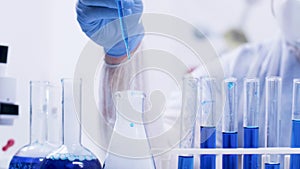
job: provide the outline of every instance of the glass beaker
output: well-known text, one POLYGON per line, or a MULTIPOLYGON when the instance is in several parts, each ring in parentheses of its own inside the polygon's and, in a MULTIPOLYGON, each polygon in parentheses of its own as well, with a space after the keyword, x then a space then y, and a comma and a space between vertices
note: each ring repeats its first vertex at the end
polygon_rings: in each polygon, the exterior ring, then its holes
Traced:
POLYGON ((145 94, 140 91, 130 91, 126 91, 116 92, 114 96, 114 101, 116 108, 116 120, 113 133, 111 139, 107 155, 104 164, 103 168, 106 169, 155 169, 155 165, 153 157, 151 152, 151 148, 147 136, 147 132, 144 125, 144 106, 145 94))
POLYGON ((53 104, 54 98, 52 94, 54 93, 53 89, 55 89, 49 82, 45 81, 31 81, 30 84, 30 144, 23 147, 14 155, 9 165, 9 169, 39 169, 43 160, 50 152, 56 148, 55 145, 50 144, 47 142, 48 134, 48 125, 49 127, 48 121, 49 119, 48 114, 57 114, 57 105, 53 104))
POLYGON ((62 97, 62 105, 63 121, 62 119, 63 127, 63 144, 59 148, 48 155, 44 161, 41 167, 43 169, 73 169, 77 168, 86 169, 102 169, 101 165, 99 161, 93 153, 86 148, 81 145, 81 108, 82 86, 82 80, 64 79, 61 81, 63 90, 62 97))

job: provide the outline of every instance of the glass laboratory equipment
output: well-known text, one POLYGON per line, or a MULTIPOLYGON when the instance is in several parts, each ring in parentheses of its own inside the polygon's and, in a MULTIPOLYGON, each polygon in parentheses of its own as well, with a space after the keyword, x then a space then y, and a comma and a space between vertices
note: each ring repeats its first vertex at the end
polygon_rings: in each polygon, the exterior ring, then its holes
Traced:
POLYGON ((102 169, 101 165, 99 161, 94 154, 87 149, 81 145, 81 106, 82 88, 82 84, 81 80, 64 79, 61 81, 63 90, 62 93, 62 107, 63 121, 62 119, 63 127, 63 136, 62 145, 56 150, 52 151, 52 153, 48 154, 43 163, 41 167, 43 169, 75 169, 79 168, 84 169, 102 169))
MULTIPOLYGON (((183 85, 182 102, 182 106, 180 120, 181 120, 180 127, 180 143, 179 147, 184 149, 185 148, 193 148, 194 146, 194 138, 195 126, 197 111, 197 96, 198 80, 192 77, 188 76, 186 76, 183 80, 183 85)), ((194 158, 192 154, 181 154, 178 158, 178 169, 193 169, 194 167, 194 158)))
MULTIPOLYGON (((266 131, 265 135, 266 141, 265 140, 266 145, 264 146, 269 147, 279 147, 279 137, 280 117, 281 95, 282 85, 281 78, 279 77, 267 77, 266 80, 266 131)), ((265 169, 279 169, 280 167, 280 159, 279 155, 275 154, 267 154, 266 156, 265 169)))
MULTIPOLYGON (((252 79, 248 79, 248 78, 244 80, 244 124, 243 122, 244 128, 244 148, 258 148, 259 144, 259 117, 260 111, 259 107, 260 97, 260 84, 259 79, 256 78, 252 79)), ((255 169, 259 168, 259 156, 257 155, 244 155, 243 158, 243 169, 255 169)))
MULTIPOLYGON (((200 147, 203 148, 216 148, 216 126, 217 122, 216 105, 216 95, 217 89, 216 78, 203 77, 201 78, 200 79, 200 112, 200 126, 201 124, 200 131, 200 135, 201 133, 200 140, 201 144, 200 147)), ((203 169, 215 169, 216 167, 216 156, 214 155, 201 155, 200 158, 200 168, 203 169)))
POLYGON ((56 113, 57 108, 50 106, 53 99, 52 94, 53 86, 50 85, 49 82, 43 81, 31 81, 30 84, 30 144, 23 147, 14 155, 9 165, 9 169, 29 169, 27 168, 35 169, 39 169, 42 162, 46 156, 48 154, 56 147, 48 143, 47 140, 48 133, 47 132, 47 128, 51 126, 48 123, 48 119, 50 113, 56 113))
MULTIPOLYGON (((225 102, 223 115, 222 136, 223 144, 223 148, 237 148, 238 146, 238 122, 237 101, 237 79, 235 78, 229 78, 224 80, 224 88, 225 102)), ((236 155, 223 155, 223 159, 222 163, 223 169, 238 169, 238 156, 236 155)))
POLYGON ((140 91, 127 90, 129 91, 122 91, 114 93, 114 101, 116 108, 116 120, 113 133, 111 139, 109 146, 107 155, 104 164, 103 168, 106 169, 156 169, 155 165, 146 131, 144 124, 144 111, 145 94, 140 91))
MULTIPOLYGON (((293 88, 293 94, 292 117, 292 128, 291 147, 294 148, 300 148, 300 107, 300 79, 294 79, 293 88)), ((300 167, 300 155, 298 154, 292 154, 290 157, 290 169, 299 169, 300 167)))

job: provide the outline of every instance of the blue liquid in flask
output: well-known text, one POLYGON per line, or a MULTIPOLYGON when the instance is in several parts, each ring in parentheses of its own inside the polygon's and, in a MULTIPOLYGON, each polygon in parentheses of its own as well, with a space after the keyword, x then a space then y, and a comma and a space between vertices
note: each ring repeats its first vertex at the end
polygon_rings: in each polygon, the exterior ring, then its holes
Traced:
POLYGON ((279 163, 275 164, 271 164, 267 163, 265 165, 265 169, 280 169, 280 164, 279 163))
POLYGON ((10 163, 9 168, 10 169, 40 169, 42 162, 44 158, 36 158, 28 157, 14 156, 10 163))
MULTIPOLYGON (((216 128, 214 127, 201 127, 201 148, 216 148, 216 128)), ((214 155, 201 155, 200 158, 200 163, 201 169, 214 169, 217 167, 215 166, 216 160, 216 156, 214 155)))
POLYGON ((79 160, 77 159, 72 161, 67 159, 65 160, 60 160, 62 159, 57 160, 49 159, 45 159, 45 160, 43 164, 41 169, 102 169, 100 162, 96 159, 88 160, 79 160))
POLYGON ((194 160, 193 156, 179 156, 178 163, 178 169, 193 169, 194 167, 194 160))
MULTIPOLYGON (((223 132, 223 148, 237 148, 238 146, 238 133, 236 132, 223 132)), ((222 162, 223 169, 238 169, 238 156, 236 155, 223 155, 223 164, 222 162)))
MULTIPOLYGON (((292 125, 292 130, 291 147, 294 148, 300 148, 300 120, 293 120, 292 125)), ((300 169, 300 155, 296 154, 292 154, 290 158, 290 169, 300 169)))
MULTIPOLYGON (((244 148, 258 148, 259 144, 259 127, 244 127, 244 148)), ((259 167, 259 161, 258 161, 259 156, 254 154, 255 155, 244 155, 243 164, 243 169, 258 169, 259 167)))

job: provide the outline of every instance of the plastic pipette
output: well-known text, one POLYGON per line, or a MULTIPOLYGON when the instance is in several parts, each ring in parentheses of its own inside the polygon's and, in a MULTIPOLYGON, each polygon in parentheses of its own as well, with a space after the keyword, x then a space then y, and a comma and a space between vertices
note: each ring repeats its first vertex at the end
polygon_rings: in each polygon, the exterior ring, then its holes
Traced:
POLYGON ((122 0, 114 0, 116 1, 118 10, 118 14, 120 25, 121 30, 122 38, 123 39, 126 50, 126 53, 128 57, 129 60, 130 58, 130 53, 128 43, 128 34, 126 24, 123 18, 124 16, 123 7, 122 0))

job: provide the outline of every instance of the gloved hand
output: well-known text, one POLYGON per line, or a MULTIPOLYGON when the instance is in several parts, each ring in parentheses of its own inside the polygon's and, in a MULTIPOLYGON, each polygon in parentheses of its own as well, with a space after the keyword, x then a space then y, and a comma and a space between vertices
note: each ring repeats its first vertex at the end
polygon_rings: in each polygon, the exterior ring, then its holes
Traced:
MULTIPOLYGON (((124 42, 122 38, 122 34, 119 21, 118 16, 117 4, 115 0, 79 0, 77 4, 76 10, 77 14, 77 19, 83 31, 89 37, 95 42, 100 45, 104 47, 105 52, 110 56, 115 57, 120 57, 126 55, 126 50, 124 42)), ((140 43, 143 38, 144 30, 142 23, 140 22, 140 18, 143 11, 143 7, 142 0, 122 0, 123 6, 124 16, 124 22, 126 23, 128 35, 128 44, 130 52, 134 51, 138 47, 140 43)))

